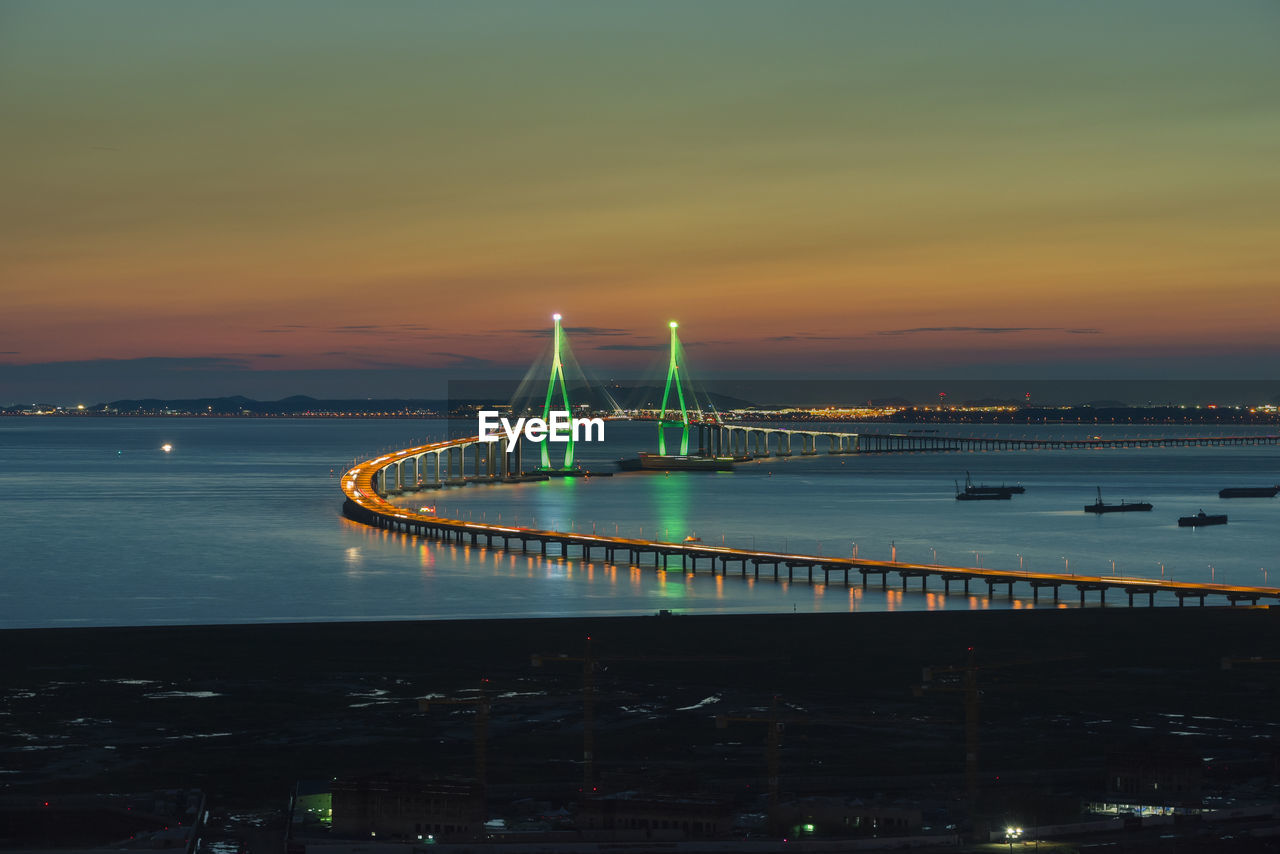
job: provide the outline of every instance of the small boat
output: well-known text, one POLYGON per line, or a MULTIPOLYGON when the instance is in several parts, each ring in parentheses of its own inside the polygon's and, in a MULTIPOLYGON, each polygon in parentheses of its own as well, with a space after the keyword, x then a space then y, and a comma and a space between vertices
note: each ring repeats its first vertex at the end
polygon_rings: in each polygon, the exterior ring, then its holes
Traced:
POLYGON ((1269 487, 1247 487, 1225 488, 1219 491, 1219 498, 1265 497, 1270 498, 1276 496, 1280 491, 1280 486, 1273 486, 1269 487))
POLYGON ((1099 514, 1118 512, 1143 511, 1152 511, 1153 505, 1148 502, 1140 502, 1128 503, 1123 500, 1118 504, 1105 504, 1102 500, 1100 488, 1098 486, 1098 497, 1094 504, 1084 506, 1084 512, 1099 514))
POLYGON ((1020 494, 1025 493, 1025 487, 1020 485, 1012 486, 995 486, 979 485, 973 484, 969 472, 966 472, 966 479, 965 494, 973 495, 1004 494, 1005 498, 1012 494, 1020 494))
POLYGON ((977 492, 961 491, 957 481, 955 499, 962 501, 993 500, 1011 500, 1011 492, 1006 491, 994 492, 989 491, 983 492, 977 492))
POLYGON ((1196 515, 1192 516, 1179 517, 1178 522, 1178 526, 1183 527, 1196 527, 1226 524, 1229 518, 1225 514, 1213 515, 1206 514, 1202 509, 1196 515))

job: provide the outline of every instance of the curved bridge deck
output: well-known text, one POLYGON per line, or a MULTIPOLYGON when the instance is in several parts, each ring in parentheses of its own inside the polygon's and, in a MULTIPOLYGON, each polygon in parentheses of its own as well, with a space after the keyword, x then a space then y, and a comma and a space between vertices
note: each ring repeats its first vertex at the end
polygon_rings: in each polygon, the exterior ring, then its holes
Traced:
POLYGON ((634 566, 651 559, 654 567, 667 570, 677 557, 684 572, 708 571, 714 573, 815 582, 869 585, 869 579, 878 576, 880 587, 887 588, 889 575, 896 574, 905 593, 917 578, 921 590, 927 589, 930 578, 936 577, 948 593, 953 583, 969 592, 971 584, 986 584, 989 599, 1001 588, 1012 599, 1014 584, 1028 584, 1035 602, 1044 590, 1051 591, 1053 602, 1059 602, 1062 588, 1077 590, 1082 606, 1088 593, 1097 592, 1103 605, 1108 592, 1127 595, 1129 607, 1144 594, 1152 607, 1156 593, 1174 594, 1180 607, 1190 598, 1203 606, 1207 597, 1222 597, 1232 605, 1280 599, 1280 588, 1188 582, 1154 579, 995 570, 982 568, 880 561, 718 547, 699 543, 674 543, 601 535, 564 532, 451 519, 417 512, 390 504, 375 487, 385 468, 400 466, 401 461, 476 443, 475 436, 404 449, 355 466, 343 475, 344 514, 353 520, 376 527, 477 546, 514 548, 513 542, 525 553, 532 543, 541 554, 590 560, 593 553, 612 563, 624 558, 634 566))
POLYGON ((819 440, 825 440, 829 454, 905 453, 1056 450, 1095 450, 1125 448, 1215 447, 1262 445, 1280 446, 1280 435, 1199 436, 1195 437, 1129 437, 1103 438, 1099 436, 1082 439, 968 437, 905 433, 858 433, 816 428, 786 428, 744 423, 722 424, 699 423, 699 445, 710 452, 759 457, 819 454, 819 440))

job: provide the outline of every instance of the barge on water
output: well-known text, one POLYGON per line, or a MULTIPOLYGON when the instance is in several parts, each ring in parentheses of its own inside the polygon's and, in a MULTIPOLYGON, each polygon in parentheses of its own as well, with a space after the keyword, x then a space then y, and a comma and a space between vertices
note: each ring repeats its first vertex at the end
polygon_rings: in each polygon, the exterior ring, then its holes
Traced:
POLYGON ((1275 497, 1280 491, 1280 485, 1276 486, 1264 487, 1245 487, 1225 488, 1219 491, 1219 498, 1265 497, 1268 498, 1275 497))
POLYGON ((1150 502, 1138 502, 1128 503, 1123 500, 1118 504, 1104 504, 1099 486, 1097 499, 1094 504, 1084 506, 1084 512, 1090 513, 1101 514, 1119 512, 1150 511, 1154 508, 1150 502))
POLYGON ((1012 491, 971 491, 967 488, 962 491, 957 481, 955 499, 962 501, 997 500, 1011 500, 1012 495, 1012 491))
POLYGON ((1020 485, 1010 486, 1003 485, 997 486, 979 485, 972 482, 970 473, 966 471, 966 484, 964 490, 964 494, 977 497, 992 495, 1007 498, 1013 494, 1025 494, 1025 487, 1020 485))
POLYGON ((619 468, 624 471, 652 470, 657 471, 729 471, 733 469, 735 458, 726 456, 666 455, 641 452, 637 458, 618 460, 619 468))
POLYGON ((1178 522, 1178 527, 1196 527, 1227 524, 1228 516, 1224 514, 1210 515, 1201 510, 1196 515, 1190 516, 1179 517, 1178 522))

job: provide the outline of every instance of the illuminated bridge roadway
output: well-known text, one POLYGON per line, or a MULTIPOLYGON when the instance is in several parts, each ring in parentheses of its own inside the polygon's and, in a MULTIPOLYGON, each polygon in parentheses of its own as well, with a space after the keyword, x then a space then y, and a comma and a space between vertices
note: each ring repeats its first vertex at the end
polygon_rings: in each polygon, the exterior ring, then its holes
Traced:
POLYGON ((1108 576, 1090 576, 844 558, 720 547, 699 543, 675 543, 467 521, 420 513, 387 502, 380 484, 387 484, 391 492, 418 486, 403 477, 408 463, 421 472, 425 461, 434 468, 439 485, 441 462, 459 461, 459 467, 445 483, 521 481, 516 454, 499 453, 499 443, 479 443, 476 436, 403 449, 356 465, 343 475, 344 514, 354 521, 390 530, 477 546, 512 548, 516 542, 524 553, 532 543, 544 555, 589 559, 595 553, 611 564, 623 556, 634 566, 651 554, 654 567, 669 568, 672 558, 679 558, 682 571, 697 572, 702 561, 704 570, 727 575, 735 565, 739 574, 815 582, 849 584, 857 575, 865 588, 870 577, 879 576, 880 586, 887 589, 889 574, 898 574, 904 593, 915 578, 926 591, 930 577, 939 578, 946 593, 954 583, 969 593, 970 583, 986 584, 989 600, 1002 587, 1012 599, 1014 584, 1028 584, 1037 602, 1043 590, 1050 590, 1055 604, 1063 587, 1077 590, 1082 606, 1088 593, 1096 592, 1105 606, 1107 592, 1125 594, 1132 608, 1135 596, 1146 596, 1151 607, 1156 593, 1173 593, 1182 607, 1191 598, 1203 606, 1207 597, 1222 596, 1232 605, 1280 599, 1280 588, 1108 576), (474 449, 474 475, 465 477, 461 464, 467 449, 474 449))
POLYGON ((819 453, 820 440, 824 441, 830 454, 907 453, 985 451, 1082 450, 1207 446, 1280 445, 1280 436, 1237 436, 1090 438, 1081 439, 966 437, 911 433, 857 433, 815 428, 784 428, 750 424, 716 424, 698 423, 699 448, 709 453, 756 457, 789 456, 793 454, 814 455, 819 453))

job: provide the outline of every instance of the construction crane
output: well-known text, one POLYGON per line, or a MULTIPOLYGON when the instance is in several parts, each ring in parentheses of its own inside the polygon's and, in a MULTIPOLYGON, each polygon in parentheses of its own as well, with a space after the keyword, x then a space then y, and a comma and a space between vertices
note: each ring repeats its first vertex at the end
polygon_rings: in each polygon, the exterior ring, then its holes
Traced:
POLYGON ((730 723, 749 723, 766 725, 766 757, 768 773, 768 816, 771 831, 776 830, 779 820, 778 815, 780 804, 780 760, 781 734, 785 725, 778 715, 778 696, 774 695, 771 700, 768 717, 747 716, 715 715, 715 727, 722 729, 727 728, 730 723))
POLYGON ((546 661, 582 662, 583 667, 583 783, 582 792, 584 797, 594 790, 594 672, 596 660, 592 652, 592 637, 587 635, 583 656, 569 656, 565 655, 547 656, 534 653, 531 658, 532 667, 542 667, 546 661))
POLYGON ((978 790, 979 714, 979 693, 977 685, 977 669, 974 647, 968 647, 966 665, 958 666, 924 667, 922 674, 922 684, 912 689, 915 696, 922 696, 927 691, 957 691, 963 693, 965 714, 965 783, 970 812, 976 807, 978 790), (935 675, 961 673, 960 684, 934 682, 935 675))
MULTIPOLYGON (((489 679, 482 679, 476 696, 459 698, 423 698, 418 701, 419 710, 427 712, 438 706, 475 706, 474 736, 475 774, 482 811, 487 812, 487 743, 491 703, 486 687, 489 679)), ((481 816, 481 825, 486 817, 481 816)))
POLYGON ((977 665, 974 647, 967 647, 966 664, 925 667, 922 672, 922 684, 913 687, 913 695, 920 696, 927 692, 957 692, 963 694, 965 714, 965 783, 970 813, 977 807, 979 789, 979 718, 980 694, 977 677, 978 672, 1004 668, 1079 659, 1084 656, 1073 655, 977 665), (959 681, 940 681, 934 677, 960 674, 959 681))

